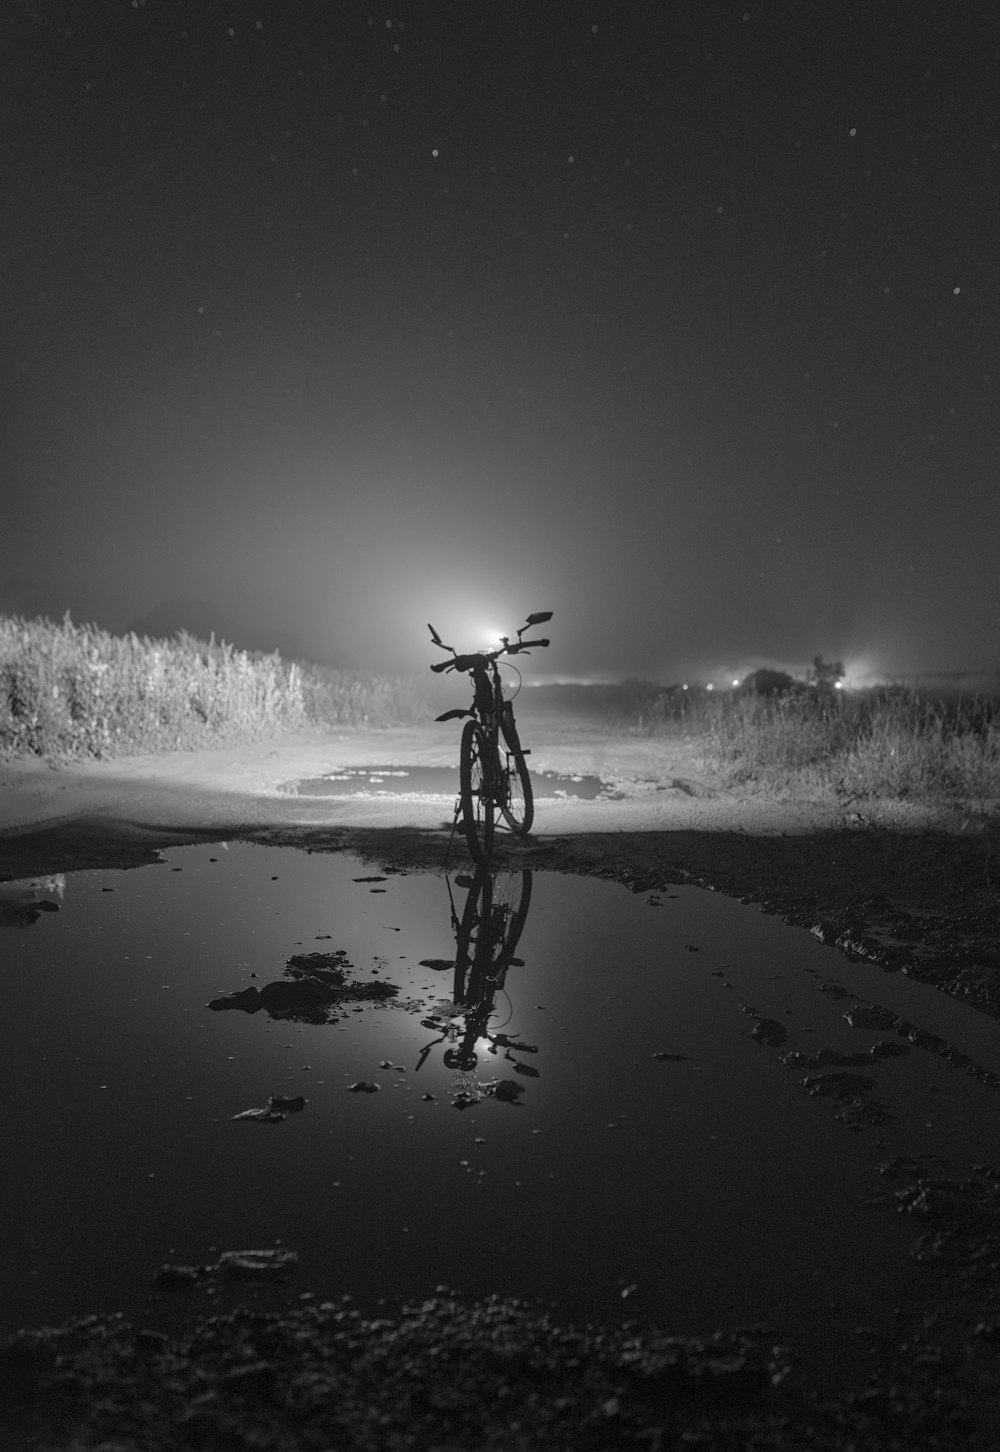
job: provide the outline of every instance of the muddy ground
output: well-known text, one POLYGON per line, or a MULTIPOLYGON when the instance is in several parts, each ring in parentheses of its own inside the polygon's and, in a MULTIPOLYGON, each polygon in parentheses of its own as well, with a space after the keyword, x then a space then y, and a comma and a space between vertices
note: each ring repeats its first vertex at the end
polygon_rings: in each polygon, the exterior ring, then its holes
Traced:
MULTIPOLYGON (((507 1448, 722 1447, 825 1448, 995 1448, 1000 1442, 1000 1171, 986 1164, 964 1181, 889 1175, 882 1196, 887 1213, 910 1215, 914 1222, 913 1300, 891 1341, 872 1345, 870 1376, 831 1395, 802 1382, 793 1355, 768 1328, 721 1328, 716 1342, 686 1341, 682 1327, 565 1328, 530 1306, 498 1301, 463 1302, 432 1286, 424 1303, 391 1320, 364 1322, 345 1303, 298 1303, 282 1314, 245 1313, 199 1321, 172 1338, 107 1318, 23 1335, 0 1354, 3 1445, 13 1448, 507 1448)), ((584 723, 541 716, 525 723, 534 769, 599 776, 609 788, 603 799, 542 803, 530 840, 501 840, 497 861, 615 879, 641 892, 679 882, 702 885, 760 905, 885 971, 915 976, 995 1017, 1000 1014, 1000 829, 994 803, 921 805, 772 799, 727 790, 701 768, 696 743, 614 736, 584 723)), ((451 802, 441 799, 339 800, 297 797, 290 784, 348 764, 452 765, 456 741, 436 727, 286 739, 224 752, 181 753, 56 769, 41 763, 0 764, 0 882, 89 867, 143 865, 166 845, 227 838, 355 853, 380 865, 442 870, 450 838, 451 802)), ((464 845, 454 839, 449 862, 462 861, 464 845)))

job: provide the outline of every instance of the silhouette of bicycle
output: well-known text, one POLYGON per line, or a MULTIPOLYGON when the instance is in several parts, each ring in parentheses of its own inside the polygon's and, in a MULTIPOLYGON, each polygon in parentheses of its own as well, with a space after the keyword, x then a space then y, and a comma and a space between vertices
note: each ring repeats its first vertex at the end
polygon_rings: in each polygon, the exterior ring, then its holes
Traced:
POLYGON ((513 1051, 533 1053, 538 1050, 503 1031, 512 1016, 504 983, 511 966, 524 966, 514 954, 526 920, 531 897, 532 874, 529 870, 491 873, 481 865, 473 878, 458 876, 454 885, 469 888, 466 900, 459 915, 450 879, 448 885, 453 930, 456 935, 456 956, 453 967, 451 1010, 421 1020, 423 1026, 439 1031, 439 1036, 422 1050, 416 1067, 417 1071, 437 1044, 448 1043, 442 1057, 447 1068, 469 1071, 479 1062, 479 1046, 485 1043, 490 1054, 501 1052, 523 1073, 537 1073, 513 1060, 513 1051), (507 1000, 507 1018, 499 1025, 492 1022, 497 1011, 497 997, 502 994, 507 1000))
POLYGON ((521 745, 510 697, 505 699, 498 664, 508 665, 516 673, 520 689, 520 673, 504 658, 549 646, 549 639, 522 640, 524 630, 552 619, 552 611, 530 613, 513 642, 505 636, 496 650, 460 655, 442 641, 432 624, 428 626, 435 645, 452 653, 452 659, 430 666, 435 673, 458 671, 471 675, 475 693, 471 708, 453 708, 435 718, 439 721, 469 717, 463 729, 460 750, 460 796, 456 806, 455 823, 461 813, 470 853, 480 865, 489 861, 497 818, 502 817, 513 834, 526 835, 533 821, 533 792, 525 758, 530 752, 521 745))

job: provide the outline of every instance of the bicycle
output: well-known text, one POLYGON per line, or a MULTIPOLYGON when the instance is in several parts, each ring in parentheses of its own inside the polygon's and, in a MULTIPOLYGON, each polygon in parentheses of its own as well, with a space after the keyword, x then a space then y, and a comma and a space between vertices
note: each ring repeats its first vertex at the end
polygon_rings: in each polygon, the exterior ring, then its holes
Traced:
POLYGON ((451 1005, 420 1021, 440 1036, 424 1047, 415 1068, 419 1071, 434 1046, 447 1042, 442 1058, 446 1067, 468 1073, 475 1069, 484 1045, 491 1056, 500 1052, 522 1074, 537 1078, 537 1071, 513 1057, 514 1051, 534 1054, 538 1049, 503 1030, 511 1015, 501 1025, 493 1024, 497 993, 505 993, 505 979, 510 965, 523 966, 524 960, 514 956, 526 920, 531 899, 532 875, 530 869, 492 873, 481 865, 473 878, 457 876, 455 885, 469 889, 461 915, 457 910, 449 881, 448 886, 453 931, 456 937, 456 957, 453 964, 434 961, 434 967, 453 967, 451 1005))
POLYGON ((551 610, 529 614, 513 643, 504 636, 498 649, 461 655, 442 641, 432 624, 428 626, 435 645, 452 653, 453 659, 431 665, 432 672, 462 671, 471 675, 475 694, 471 708, 453 708, 436 717, 437 722, 467 717, 460 745, 460 796, 456 809, 455 822, 461 812, 471 856, 482 865, 489 861, 498 811, 514 834, 525 835, 530 831, 534 813, 533 793, 525 757, 531 753, 520 745, 511 698, 505 698, 499 670, 500 659, 549 645, 549 639, 523 640, 523 631, 552 619, 551 610))

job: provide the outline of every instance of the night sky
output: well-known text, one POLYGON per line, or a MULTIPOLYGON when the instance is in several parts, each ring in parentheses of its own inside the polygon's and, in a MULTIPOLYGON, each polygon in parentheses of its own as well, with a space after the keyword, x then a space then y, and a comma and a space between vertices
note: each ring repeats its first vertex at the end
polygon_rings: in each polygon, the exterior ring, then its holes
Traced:
POLYGON ((434 658, 425 622, 463 649, 548 608, 553 646, 532 674, 673 679, 768 662, 802 670, 818 651, 856 673, 997 669, 1000 399, 1000 19, 995 3, 669 0, 402 0, 381 9, 347 0, 5 0, 2 8, 2 517, 0 610, 126 629, 163 602, 204 601, 264 649, 281 642, 336 665, 421 671, 434 658))

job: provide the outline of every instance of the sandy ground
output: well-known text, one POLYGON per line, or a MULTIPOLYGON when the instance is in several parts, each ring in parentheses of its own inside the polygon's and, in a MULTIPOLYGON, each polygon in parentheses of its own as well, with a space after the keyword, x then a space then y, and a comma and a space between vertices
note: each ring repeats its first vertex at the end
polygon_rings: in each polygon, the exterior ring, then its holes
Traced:
MULTIPOLYGON (((290 737, 237 748, 137 756, 57 767, 38 761, 0 762, 0 835, 8 838, 84 820, 134 834, 168 832, 304 827, 437 829, 453 810, 452 798, 322 799, 295 796, 293 783, 348 765, 455 766, 459 733, 445 725, 418 727, 290 737)), ((782 801, 728 791, 700 765, 696 743, 613 736, 575 721, 542 717, 523 728, 533 770, 599 777, 618 799, 540 801, 532 835, 540 840, 570 834, 684 831, 762 834, 807 833, 856 825, 859 815, 833 803, 782 801)), ((864 813, 866 822, 899 827, 928 826, 932 815, 919 808, 884 807, 864 813)))

